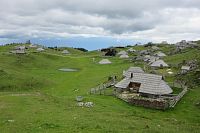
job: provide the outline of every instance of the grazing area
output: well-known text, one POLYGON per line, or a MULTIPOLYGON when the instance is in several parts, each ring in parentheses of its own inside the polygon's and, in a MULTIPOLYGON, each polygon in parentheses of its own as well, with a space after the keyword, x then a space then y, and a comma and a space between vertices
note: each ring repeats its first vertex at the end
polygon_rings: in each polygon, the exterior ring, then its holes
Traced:
POLYGON ((199 61, 200 57, 200 49, 187 48, 182 52, 174 54, 168 54, 171 50, 175 49, 175 46, 159 44, 155 47, 167 55, 161 59, 168 64, 173 74, 168 74, 168 68, 161 64, 161 68, 152 69, 149 64, 142 61, 135 61, 134 59, 140 51, 148 49, 148 47, 142 46, 132 46, 131 51, 129 47, 121 48, 116 48, 117 51, 122 51, 126 58, 119 58, 119 56, 108 57, 105 63, 105 56, 102 56, 102 51, 91 51, 85 52, 71 48, 67 48, 70 54, 64 54, 59 50, 47 48, 39 52, 34 52, 33 48, 26 50, 26 54, 15 54, 9 52, 15 45, 10 45, 0 46, 0 133, 12 133, 16 132, 23 133, 41 133, 46 132, 51 133, 60 132, 89 132, 93 133, 98 132, 107 132, 120 133, 125 132, 129 133, 138 132, 148 132, 153 133, 162 132, 179 133, 200 132, 200 91, 199 80, 200 76, 198 72, 199 66, 193 71, 187 73, 180 77, 181 63, 196 59, 199 61), (147 72, 162 75, 173 90, 174 94, 183 91, 172 85, 176 80, 180 79, 187 82, 188 86, 188 91, 177 104, 174 108, 171 108, 164 111, 160 110, 152 109, 131 105, 113 96, 101 95, 90 95, 90 89, 105 83, 112 76, 116 76, 119 81, 122 80, 122 72, 131 67, 141 67, 147 72), (83 103, 87 103, 87 106, 77 106, 77 97, 81 99, 83 103), (103 64, 109 65, 102 65, 97 62, 104 60, 103 64), (189 83, 187 81, 188 77, 193 81, 189 83), (126 53, 127 49, 130 52, 126 53))

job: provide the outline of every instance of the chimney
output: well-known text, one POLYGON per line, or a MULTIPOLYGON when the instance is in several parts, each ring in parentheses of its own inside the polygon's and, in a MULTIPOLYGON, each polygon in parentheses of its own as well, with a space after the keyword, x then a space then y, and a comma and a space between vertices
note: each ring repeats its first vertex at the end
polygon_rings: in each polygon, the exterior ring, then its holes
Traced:
POLYGON ((133 73, 131 73, 131 78, 133 78, 133 73))

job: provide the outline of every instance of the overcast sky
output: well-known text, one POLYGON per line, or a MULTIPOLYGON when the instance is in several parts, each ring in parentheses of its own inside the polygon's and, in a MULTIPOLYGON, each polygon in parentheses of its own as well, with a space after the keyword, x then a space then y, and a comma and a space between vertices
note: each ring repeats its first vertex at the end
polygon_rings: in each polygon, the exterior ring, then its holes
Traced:
POLYGON ((93 37, 108 38, 139 40, 144 40, 157 42, 165 40, 169 42, 175 42, 182 39, 191 40, 195 40, 200 39, 200 0, 97 0, 25 0, 0 0, 0 41, 5 42, 9 40, 42 39, 61 39, 83 37, 88 39, 93 37))

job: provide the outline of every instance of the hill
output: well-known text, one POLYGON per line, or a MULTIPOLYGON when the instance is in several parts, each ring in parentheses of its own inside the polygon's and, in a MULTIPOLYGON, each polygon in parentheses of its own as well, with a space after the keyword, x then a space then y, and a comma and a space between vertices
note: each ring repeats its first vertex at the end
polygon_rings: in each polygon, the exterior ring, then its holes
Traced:
MULTIPOLYGON (((190 90, 177 105, 174 109, 163 111, 128 105, 128 104, 112 96, 96 95, 88 95, 90 89, 106 81, 108 77, 113 75, 122 76, 122 71, 132 66, 143 66, 147 64, 141 62, 133 62, 129 60, 120 59, 117 57, 107 57, 113 64, 105 65, 101 65, 97 62, 106 57, 102 57, 102 53, 98 51, 84 52, 70 48, 65 48, 71 53, 68 55, 62 55, 61 50, 47 49, 43 52, 32 52, 35 50, 28 50, 28 53, 24 55, 19 55, 8 53, 15 45, 0 46, 0 130, 2 133, 17 132, 23 133, 32 132, 46 132, 50 133, 61 132, 120 132, 180 132, 184 133, 200 131, 200 104, 200 88, 195 82, 190 90), (76 107, 76 96, 83 96, 85 101, 92 101, 95 107, 89 108, 76 107), (58 71, 62 68, 68 68, 78 70, 75 72, 68 72, 58 71)), ((174 82, 175 76, 180 70, 179 64, 186 60, 200 59, 199 50, 190 48, 180 53, 171 55, 168 53, 175 47, 161 44, 160 49, 169 55, 163 59, 172 66, 173 75, 166 74, 166 69, 157 70, 157 73, 165 75, 168 82, 174 82)), ((196 78, 194 72, 184 75, 185 79, 189 78, 192 80, 196 78)), ((142 46, 132 46, 137 50, 143 50, 148 48, 142 46)), ((129 48, 121 48, 117 51, 126 50, 129 48)))

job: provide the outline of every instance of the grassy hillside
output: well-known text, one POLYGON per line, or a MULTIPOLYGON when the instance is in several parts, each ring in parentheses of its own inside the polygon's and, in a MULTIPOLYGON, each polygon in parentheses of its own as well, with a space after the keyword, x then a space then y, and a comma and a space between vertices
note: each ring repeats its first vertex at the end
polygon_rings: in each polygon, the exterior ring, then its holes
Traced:
MULTIPOLYGON (((183 133, 200 132, 200 106, 196 103, 200 102, 200 87, 195 87, 189 91, 175 108, 164 111, 149 109, 141 107, 131 106, 120 100, 112 96, 94 95, 88 95, 90 88, 94 87, 107 80, 108 76, 115 75, 121 76, 123 70, 124 70, 131 66, 141 65, 116 57, 109 58, 113 63, 109 65, 99 65, 98 62, 102 59, 100 52, 96 51, 85 53, 72 49, 67 49, 72 53, 69 55, 62 55, 60 52, 49 49, 44 52, 38 53, 34 53, 30 52, 25 55, 18 55, 10 54, 6 51, 12 48, 12 46, 5 46, 0 48, 0 131, 3 133, 11 133, 15 132, 24 133, 30 132, 33 133, 46 132, 50 133, 61 132, 88 132, 94 133, 95 132, 109 132, 118 133, 125 132, 129 133, 136 132, 148 132, 152 133, 161 132, 168 132, 172 133, 181 131, 183 133), (84 101, 90 101, 95 104, 93 108, 77 107, 75 99, 78 95, 84 96, 84 101), (64 72, 57 70, 61 68, 73 68, 79 70, 76 72, 64 72), (93 62, 93 58, 95 58, 95 62, 93 62)), ((188 52, 175 55, 169 56, 164 59, 169 63, 180 63, 183 59, 187 60, 196 58, 198 51, 199 50, 191 49, 188 52)), ((142 46, 138 46, 134 49, 147 49, 142 46)), ((170 51, 170 48, 165 47, 161 48, 166 51, 170 51)))

